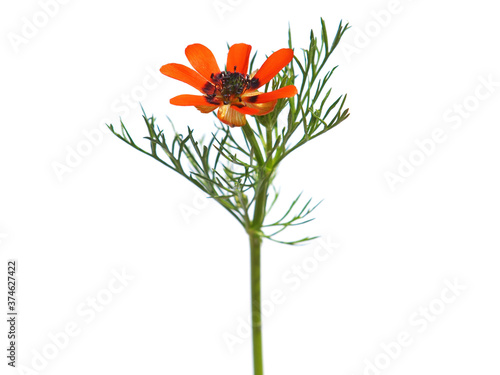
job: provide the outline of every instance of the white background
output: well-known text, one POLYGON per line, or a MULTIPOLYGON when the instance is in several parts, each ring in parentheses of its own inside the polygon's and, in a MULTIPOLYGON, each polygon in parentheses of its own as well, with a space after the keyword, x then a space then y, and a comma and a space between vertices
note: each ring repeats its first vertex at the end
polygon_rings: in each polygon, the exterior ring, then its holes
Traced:
MULTIPOLYGON (((48 8, 45 1, 3 2, 0 13, 1 36, 0 233, 1 281, 6 279, 7 258, 18 259, 18 364, 26 368, 20 374, 252 374, 250 339, 229 347, 226 335, 244 334, 249 307, 249 257, 245 234, 229 214, 205 199, 185 180, 111 136, 101 125, 106 122, 118 123, 120 115, 138 139, 145 135, 138 101, 167 128, 166 114, 183 130, 188 124, 200 132, 212 130, 212 117, 168 104, 171 97, 194 89, 156 73, 161 65, 171 62, 185 63, 184 46, 198 42, 210 47, 220 62, 226 60, 226 43, 246 42, 259 51, 258 67, 267 53, 285 47, 290 22, 296 47, 308 47, 309 29, 319 30, 321 16, 326 20, 332 39, 341 18, 352 25, 335 54, 334 93, 347 93, 351 117, 338 128, 296 152, 282 166, 277 182, 290 198, 303 190, 305 196, 324 201, 303 233, 321 234, 324 242, 339 244, 323 261, 311 260, 321 243, 295 248, 265 242, 263 252, 263 293, 266 300, 275 288, 284 295, 265 320, 264 341, 266 374, 451 374, 498 373, 499 334, 498 264, 500 213, 498 166, 500 67, 498 10, 491 1, 384 1, 287 2, 219 0, 181 2, 67 1, 48 8), (441 141, 424 157, 416 144, 437 133, 441 141), (411 344, 398 351, 393 343, 403 331, 411 344), (307 268, 299 279, 290 280, 293 265, 307 268), (105 304, 91 315, 89 301, 96 297, 105 304), (451 294, 446 283, 458 283, 467 289, 451 294), (61 339, 68 324, 76 330, 70 339, 61 339), (118 283, 115 274, 124 272, 134 279, 118 283), (435 314, 423 319, 419 314, 430 305, 435 314), (402 159, 420 164, 411 169, 401 167, 402 159), (386 177, 403 172, 392 188, 386 177), (93 134, 95 144, 89 149, 85 134, 93 134), (393 359, 384 353, 384 343, 394 350, 393 359), (58 175, 53 166, 69 168, 58 175), (50 340, 59 336, 59 349, 50 340), (480 82, 493 81, 489 88, 480 82)), ((19 373, 6 370, 7 325, 1 326, 1 373, 19 373)), ((2 285, 0 301, 6 300, 6 285, 2 285)))

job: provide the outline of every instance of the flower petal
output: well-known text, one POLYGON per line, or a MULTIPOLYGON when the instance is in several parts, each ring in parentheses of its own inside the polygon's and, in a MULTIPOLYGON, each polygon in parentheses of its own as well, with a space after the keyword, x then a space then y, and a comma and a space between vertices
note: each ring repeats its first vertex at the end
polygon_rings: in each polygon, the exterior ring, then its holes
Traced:
POLYGON ((174 105, 183 106, 192 106, 209 105, 213 105, 217 106, 220 105, 220 101, 215 98, 212 99, 205 96, 195 95, 179 95, 170 99, 170 103, 174 105))
POLYGON ((235 44, 231 46, 228 53, 226 66, 226 70, 232 72, 236 71, 242 74, 247 74, 248 69, 250 52, 252 47, 246 44, 241 43, 239 44, 235 44))
POLYGON ((220 106, 217 115, 220 121, 232 127, 236 126, 240 127, 246 125, 246 120, 245 115, 241 113, 236 110, 229 104, 220 106))
POLYGON ((213 111, 214 110, 220 106, 216 105, 198 105, 194 107, 200 111, 200 112, 205 113, 209 113, 213 111))
POLYGON ((276 100, 282 98, 292 97, 297 94, 297 90, 294 85, 290 85, 281 88, 277 90, 265 93, 260 93, 256 95, 252 92, 248 93, 251 95, 243 95, 242 98, 245 102, 254 103, 263 103, 276 100))
POLYGON ((240 107, 233 105, 232 108, 238 112, 242 114, 249 115, 255 115, 259 113, 259 110, 256 108, 254 108, 246 106, 240 107))
POLYGON ((259 116, 267 114, 273 111, 277 103, 277 99, 273 101, 269 101, 264 103, 246 103, 246 107, 253 108, 258 110, 258 112, 253 115, 259 116))
POLYGON ((288 65, 293 58, 293 49, 284 48, 286 49, 281 49, 275 52, 266 60, 262 66, 255 75, 252 80, 252 84, 251 88, 256 89, 264 85, 270 81, 287 65, 288 65))
POLYGON ((211 80, 211 75, 219 73, 221 71, 212 52, 208 48, 201 44, 192 44, 187 47, 185 51, 186 56, 191 64, 197 72, 210 82, 211 80))
POLYGON ((199 74, 195 71, 181 64, 171 63, 165 65, 161 67, 160 72, 165 75, 169 77, 173 78, 188 84, 202 92, 207 94, 211 94, 214 90, 213 88, 214 86, 199 74))

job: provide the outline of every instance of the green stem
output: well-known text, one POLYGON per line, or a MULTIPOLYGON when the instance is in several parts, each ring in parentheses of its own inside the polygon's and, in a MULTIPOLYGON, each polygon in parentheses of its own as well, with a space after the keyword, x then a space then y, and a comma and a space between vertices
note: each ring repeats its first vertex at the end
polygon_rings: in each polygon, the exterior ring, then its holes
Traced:
POLYGON ((244 134, 245 137, 252 147, 253 150, 255 155, 255 158, 259 166, 263 166, 265 162, 260 148, 255 137, 253 129, 252 129, 248 123, 246 125, 242 126, 242 130, 244 134))
POLYGON ((250 233, 251 265, 251 299, 252 321, 253 346, 254 375, 263 375, 263 360, 262 337, 262 327, 261 304, 261 271, 260 267, 261 251, 261 238, 259 234, 255 233, 250 233))
MULTIPOLYGON (((246 227, 250 242, 251 262, 251 303, 252 317, 253 351, 254 375, 263 375, 262 325, 261 302, 261 259, 262 227, 265 217, 268 192, 270 181, 273 170, 267 171, 265 166, 270 156, 268 154, 270 150, 263 150, 267 153, 265 160, 252 128, 247 123, 242 129, 245 136, 252 148, 259 168, 257 172, 257 180, 255 184, 255 204, 253 220, 246 223, 246 227)), ((270 135, 268 132, 268 139, 270 135)))
POLYGON ((269 183, 269 178, 265 175, 261 175, 257 185, 254 216, 252 224, 248 231, 250 241, 251 259, 251 292, 252 314, 253 347, 254 363, 254 375, 263 375, 262 333, 261 298, 261 272, 260 268, 261 258, 261 244, 262 242, 261 231, 265 215, 269 183))

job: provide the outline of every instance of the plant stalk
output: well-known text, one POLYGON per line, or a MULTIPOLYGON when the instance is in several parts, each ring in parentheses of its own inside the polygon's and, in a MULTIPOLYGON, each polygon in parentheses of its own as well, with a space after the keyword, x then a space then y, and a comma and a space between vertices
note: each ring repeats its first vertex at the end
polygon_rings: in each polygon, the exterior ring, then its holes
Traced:
POLYGON ((261 231, 265 216, 267 199, 269 184, 269 177, 264 174, 258 184, 258 189, 256 193, 255 208, 254 216, 252 225, 252 229, 248 232, 250 241, 251 263, 251 298, 252 320, 253 345, 254 365, 254 375, 263 375, 262 329, 261 298, 261 246, 262 242, 261 231))
POLYGON ((267 171, 266 166, 269 156, 266 149, 266 158, 264 158, 259 145, 250 126, 247 124, 242 129, 246 139, 251 145, 257 162, 260 168, 258 175, 255 192, 255 204, 253 220, 247 223, 247 232, 249 236, 251 261, 251 301, 252 323, 253 351, 254 375, 263 375, 262 323, 261 302, 261 261, 262 227, 265 217, 270 177, 273 171, 267 171))
POLYGON ((261 303, 261 245, 262 241, 260 235, 257 233, 249 233, 250 241, 251 265, 251 301, 252 319, 253 351, 254 373, 256 375, 263 375, 263 360, 262 337, 262 326, 261 303))

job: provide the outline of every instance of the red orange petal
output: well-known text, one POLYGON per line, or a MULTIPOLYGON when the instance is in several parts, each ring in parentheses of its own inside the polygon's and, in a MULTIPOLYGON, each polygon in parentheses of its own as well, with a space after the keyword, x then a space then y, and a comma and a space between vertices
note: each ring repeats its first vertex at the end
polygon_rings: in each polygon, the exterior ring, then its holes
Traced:
POLYGON ((238 112, 242 114, 249 115, 255 115, 259 113, 259 111, 257 108, 253 108, 246 106, 240 107, 233 105, 232 108, 238 112))
POLYGON ((240 127, 246 125, 246 120, 245 115, 235 110, 230 104, 220 106, 217 115, 220 121, 232 127, 236 126, 240 127))
POLYGON ((243 74, 247 74, 248 69, 250 52, 252 47, 250 45, 239 43, 240 44, 235 44, 230 47, 227 58, 226 69, 231 72, 235 71, 243 74))
POLYGON ((247 96, 243 95, 242 98, 245 102, 256 103, 263 103, 276 100, 282 98, 292 97, 297 94, 297 90, 294 85, 290 85, 281 88, 277 90, 269 92, 256 95, 251 95, 247 96))
POLYGON ((218 104, 211 101, 209 102, 205 96, 195 95, 180 95, 170 99, 170 103, 174 105, 183 106, 196 106, 211 105, 218 106, 218 104))
POLYGON ((186 83, 206 94, 207 89, 207 85, 212 86, 205 78, 195 71, 181 64, 171 63, 165 65, 161 67, 160 72, 165 75, 169 77, 173 78, 186 83))
POLYGON ((286 49, 281 49, 273 53, 264 63, 254 76, 254 80, 258 80, 258 84, 251 88, 258 88, 264 85, 270 81, 287 65, 288 65, 293 58, 293 49, 284 48, 286 49))
POLYGON ((264 103, 246 103, 246 106, 250 108, 254 108, 258 110, 258 111, 255 115, 259 116, 267 114, 273 111, 277 103, 277 99, 273 101, 269 101, 264 103))
POLYGON ((186 56, 191 64, 197 72, 210 82, 211 80, 211 75, 215 74, 220 72, 220 69, 212 52, 208 48, 201 44, 192 44, 187 47, 185 51, 186 56))

